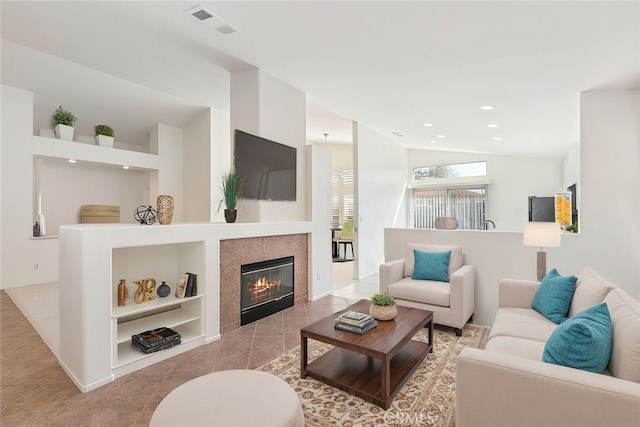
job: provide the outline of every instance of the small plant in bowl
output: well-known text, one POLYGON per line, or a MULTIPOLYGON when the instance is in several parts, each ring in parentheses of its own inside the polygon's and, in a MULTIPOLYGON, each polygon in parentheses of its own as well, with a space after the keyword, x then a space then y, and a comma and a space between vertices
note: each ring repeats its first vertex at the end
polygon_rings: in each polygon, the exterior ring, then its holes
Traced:
POLYGON ((96 144, 102 146, 113 147, 114 141, 114 131, 110 126, 102 124, 94 125, 94 129, 96 138, 96 144))
POLYGON ((59 106, 54 112, 52 116, 53 119, 56 124, 60 124, 68 126, 73 126, 77 119, 74 114, 69 111, 65 110, 62 106, 59 106))
POLYGON ((394 319, 397 315, 397 310, 396 303, 395 299, 391 296, 387 294, 380 293, 376 293, 371 297, 371 301, 370 312, 371 316, 378 320, 382 320, 382 321, 394 319))
POLYGON ((112 137, 114 137, 114 132, 113 130, 110 126, 102 124, 99 124, 94 127, 95 134, 96 136, 101 135, 112 137))
POLYGON ((52 117, 56 125, 55 130, 56 138, 66 140, 73 141, 73 137, 74 131, 73 126, 77 119, 74 114, 60 106, 52 113, 52 117))

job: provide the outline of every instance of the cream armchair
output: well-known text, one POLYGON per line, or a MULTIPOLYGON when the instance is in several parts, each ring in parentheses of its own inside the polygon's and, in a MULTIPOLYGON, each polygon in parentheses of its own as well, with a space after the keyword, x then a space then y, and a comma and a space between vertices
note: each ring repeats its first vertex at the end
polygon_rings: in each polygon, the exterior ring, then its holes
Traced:
POLYGON ((448 246, 407 243, 406 248, 405 258, 394 260, 380 265, 379 270, 380 292, 389 294, 394 297, 399 305, 428 310, 434 312, 434 323, 455 328, 456 335, 460 336, 462 327, 473 317, 475 301, 475 270, 473 265, 464 265, 464 257, 461 246, 448 246), (451 251, 448 274, 449 282, 412 279, 414 268, 414 249, 426 252, 440 252, 451 251))

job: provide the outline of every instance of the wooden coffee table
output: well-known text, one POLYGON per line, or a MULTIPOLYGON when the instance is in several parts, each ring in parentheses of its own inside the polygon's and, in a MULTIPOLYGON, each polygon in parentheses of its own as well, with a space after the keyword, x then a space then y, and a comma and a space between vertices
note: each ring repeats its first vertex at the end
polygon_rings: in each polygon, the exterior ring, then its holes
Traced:
POLYGON ((301 378, 309 376, 387 409, 397 393, 428 353, 433 351, 433 312, 424 310, 397 306, 398 316, 392 321, 378 321, 377 327, 362 335, 334 328, 334 319, 340 314, 349 310, 368 313, 370 304, 369 300, 362 300, 348 308, 309 325, 301 329, 301 378), (333 345, 333 348, 308 364, 308 338, 333 345), (424 327, 428 328, 428 344, 410 339, 424 327))

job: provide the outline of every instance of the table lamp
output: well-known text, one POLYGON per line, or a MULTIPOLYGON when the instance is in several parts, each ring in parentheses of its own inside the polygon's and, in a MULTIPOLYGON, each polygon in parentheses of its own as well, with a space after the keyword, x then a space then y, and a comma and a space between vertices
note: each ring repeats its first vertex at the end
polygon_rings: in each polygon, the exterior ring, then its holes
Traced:
POLYGON ((554 222, 527 222, 524 227, 523 244, 526 246, 535 246, 540 248, 537 254, 537 280, 541 281, 547 273, 546 265, 546 253, 543 247, 560 247, 561 243, 561 230, 560 225, 554 222))

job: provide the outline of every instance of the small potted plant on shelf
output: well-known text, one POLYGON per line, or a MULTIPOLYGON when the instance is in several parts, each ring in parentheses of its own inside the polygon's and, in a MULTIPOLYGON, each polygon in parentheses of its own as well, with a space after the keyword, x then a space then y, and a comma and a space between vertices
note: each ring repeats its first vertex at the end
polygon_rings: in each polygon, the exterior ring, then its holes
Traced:
POLYGON ((220 200, 219 210, 223 203, 226 207, 224 211, 225 221, 228 223, 234 223, 237 216, 236 204, 237 206, 237 199, 240 194, 240 183, 238 175, 233 170, 223 175, 222 180, 222 185, 223 199, 220 200))
POLYGON ((387 294, 380 293, 376 293, 371 297, 371 301, 370 312, 371 316, 378 320, 391 320, 395 318, 397 314, 397 310, 396 303, 395 299, 391 296, 387 294))
POLYGON ((96 144, 102 146, 113 147, 114 143, 114 131, 110 126, 102 124, 94 125, 94 129, 96 138, 96 144))
POLYGON ((66 110, 60 105, 53 113, 52 117, 56 125, 55 130, 56 138, 66 140, 73 141, 74 131, 73 125, 77 119, 74 114, 66 110))

